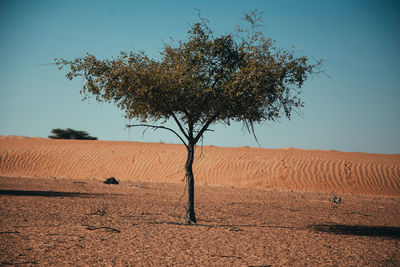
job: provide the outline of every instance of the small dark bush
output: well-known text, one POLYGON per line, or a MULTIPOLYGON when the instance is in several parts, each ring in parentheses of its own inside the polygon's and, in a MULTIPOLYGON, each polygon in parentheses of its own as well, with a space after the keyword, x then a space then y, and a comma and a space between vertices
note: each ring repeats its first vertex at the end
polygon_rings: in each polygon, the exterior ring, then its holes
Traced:
POLYGON ((50 132, 54 135, 49 135, 48 137, 52 139, 68 139, 87 140, 97 140, 97 137, 93 137, 88 134, 87 132, 83 131, 78 131, 68 128, 64 130, 65 129, 56 128, 58 129, 54 129, 50 132))

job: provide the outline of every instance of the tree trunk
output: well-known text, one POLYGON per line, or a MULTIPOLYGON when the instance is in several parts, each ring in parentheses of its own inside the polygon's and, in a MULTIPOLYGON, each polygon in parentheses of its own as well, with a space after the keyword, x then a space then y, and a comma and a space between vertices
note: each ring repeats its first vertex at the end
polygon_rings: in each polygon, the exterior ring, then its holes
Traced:
POLYGON ((196 224, 196 218, 194 208, 194 178, 192 166, 193 166, 194 156, 194 152, 195 145, 189 143, 188 148, 188 154, 186 163, 185 167, 186 171, 187 186, 188 192, 188 201, 186 207, 185 223, 188 224, 196 224))

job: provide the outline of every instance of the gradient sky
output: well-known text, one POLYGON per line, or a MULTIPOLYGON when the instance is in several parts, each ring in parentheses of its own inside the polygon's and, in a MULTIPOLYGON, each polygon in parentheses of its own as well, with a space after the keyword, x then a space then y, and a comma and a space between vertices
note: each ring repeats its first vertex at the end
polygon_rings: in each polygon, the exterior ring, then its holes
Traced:
MULTIPOLYGON (((330 77, 323 75, 313 76, 305 83, 302 97, 306 105, 302 116, 294 115, 291 121, 284 119, 280 122, 268 122, 255 127, 261 146, 267 148, 293 147, 307 149, 319 149, 381 153, 400 153, 400 1, 357 1, 353 0, 323 1, 274 0, 254 1, 205 1, 201 0, 171 1, 63 1, 59 0, 41 1, 11 1, 0 0, 0 135, 15 135, 47 137, 53 128, 70 128, 86 131, 102 140, 122 140, 179 143, 178 139, 167 131, 149 131, 142 137, 142 129, 127 130, 123 127, 128 121, 123 118, 123 113, 111 104, 101 104, 94 101, 82 102, 79 92, 83 82, 79 80, 70 81, 53 65, 44 65, 53 62, 55 58, 71 59, 84 56, 87 51, 101 58, 118 56, 119 52, 139 49, 156 58, 169 37, 179 40, 184 39, 191 25, 198 20, 195 8, 199 8, 203 16, 208 18, 216 34, 231 33, 245 12, 255 9, 264 11, 265 34, 277 41, 278 47, 289 48, 294 45, 298 54, 325 61, 323 68, 330 77)), ((257 146, 252 136, 244 131, 241 124, 229 126, 215 125, 211 127, 216 132, 206 132, 204 145, 228 146, 257 146)))

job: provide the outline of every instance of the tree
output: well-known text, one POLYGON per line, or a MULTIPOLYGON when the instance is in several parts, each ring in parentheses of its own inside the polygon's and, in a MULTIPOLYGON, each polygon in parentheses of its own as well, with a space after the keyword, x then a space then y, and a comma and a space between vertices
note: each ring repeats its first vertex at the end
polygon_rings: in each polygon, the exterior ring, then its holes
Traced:
POLYGON ((97 137, 93 137, 88 134, 87 132, 83 131, 78 131, 68 128, 64 130, 65 129, 56 128, 58 129, 54 129, 50 132, 54 135, 51 135, 47 136, 52 139, 69 139, 88 140, 97 140, 97 137))
POLYGON ((253 125, 268 120, 274 121, 284 116, 290 118, 292 111, 304 106, 299 95, 304 82, 310 74, 314 73, 321 63, 309 64, 307 56, 295 56, 294 51, 276 48, 273 40, 265 37, 260 29, 260 19, 257 10, 245 15, 244 19, 251 27, 247 30, 237 27, 235 32, 215 37, 207 20, 199 16, 200 20, 191 27, 185 41, 174 42, 165 45, 159 60, 150 58, 142 51, 121 52, 118 58, 101 60, 88 53, 84 57, 73 60, 57 59, 55 61, 59 68, 68 67, 70 71, 65 75, 70 80, 77 77, 83 77, 85 84, 80 92, 86 96, 94 95, 98 101, 113 102, 124 111, 128 119, 138 118, 143 123, 126 126, 131 127, 141 126, 170 131, 178 137, 187 149, 187 157, 185 166, 188 195, 185 218, 186 223, 196 223, 194 204, 194 185, 193 164, 196 145, 213 123, 220 123, 243 122, 246 127, 256 138, 253 125), (176 131, 162 124, 171 119, 177 124, 176 131))

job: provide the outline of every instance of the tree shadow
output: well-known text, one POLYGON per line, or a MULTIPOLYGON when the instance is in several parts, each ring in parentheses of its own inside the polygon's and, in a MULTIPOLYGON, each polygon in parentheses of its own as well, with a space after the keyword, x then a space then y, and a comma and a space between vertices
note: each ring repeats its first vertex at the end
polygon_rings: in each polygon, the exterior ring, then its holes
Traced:
POLYGON ((0 190, 0 195, 19 196, 28 196, 49 197, 82 197, 80 198, 89 197, 102 196, 103 194, 88 193, 76 192, 70 192, 50 191, 46 191, 26 190, 0 190))
POLYGON ((241 225, 219 224, 204 224, 200 223, 196 224, 187 224, 176 222, 162 222, 149 222, 152 224, 165 224, 185 226, 203 227, 214 228, 222 228, 226 229, 230 231, 242 231, 242 228, 272 228, 294 230, 313 230, 319 232, 325 232, 340 235, 370 236, 373 237, 383 237, 393 239, 400 239, 400 227, 380 226, 368 226, 354 225, 332 224, 320 224, 301 227, 295 226, 273 225, 267 225, 263 224, 259 225, 241 225))
POLYGON ((219 228, 226 229, 230 231, 242 231, 242 228, 276 228, 283 229, 300 230, 304 230, 307 228, 302 227, 278 225, 271 225, 259 224, 261 225, 253 224, 207 224, 201 223, 191 224, 187 224, 182 222, 162 221, 150 221, 149 224, 152 224, 156 225, 161 224, 165 224, 183 226, 201 227, 214 228, 219 228))
POLYGON ((380 237, 384 237, 394 239, 400 239, 400 227, 380 226, 368 226, 354 225, 332 224, 320 224, 316 225, 312 225, 309 227, 316 231, 323 232, 331 233, 339 235, 348 235, 363 236, 380 237))

